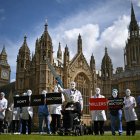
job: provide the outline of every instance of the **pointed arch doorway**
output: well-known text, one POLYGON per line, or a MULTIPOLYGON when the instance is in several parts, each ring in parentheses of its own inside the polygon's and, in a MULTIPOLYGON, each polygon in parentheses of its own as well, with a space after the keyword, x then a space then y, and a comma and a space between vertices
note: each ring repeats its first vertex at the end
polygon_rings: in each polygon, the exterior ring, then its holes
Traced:
POLYGON ((85 114, 89 114, 89 102, 90 90, 91 92, 90 87, 90 83, 88 78, 84 73, 80 73, 75 77, 74 81, 76 82, 76 88, 81 92, 83 99, 83 106, 84 104, 83 113, 85 114))

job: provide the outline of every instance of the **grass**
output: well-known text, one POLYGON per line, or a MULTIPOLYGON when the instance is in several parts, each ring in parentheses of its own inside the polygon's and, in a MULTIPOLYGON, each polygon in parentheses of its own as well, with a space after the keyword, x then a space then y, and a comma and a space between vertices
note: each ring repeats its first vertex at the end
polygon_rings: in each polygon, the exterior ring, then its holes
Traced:
POLYGON ((125 136, 125 134, 124 134, 121 136, 115 135, 117 136, 112 136, 110 132, 109 134, 108 132, 103 136, 88 135, 80 136, 66 136, 50 135, 52 136, 46 135, 33 134, 29 135, 16 135, 4 134, 0 135, 0 140, 138 140, 140 136, 140 134, 138 131, 135 136, 125 136))

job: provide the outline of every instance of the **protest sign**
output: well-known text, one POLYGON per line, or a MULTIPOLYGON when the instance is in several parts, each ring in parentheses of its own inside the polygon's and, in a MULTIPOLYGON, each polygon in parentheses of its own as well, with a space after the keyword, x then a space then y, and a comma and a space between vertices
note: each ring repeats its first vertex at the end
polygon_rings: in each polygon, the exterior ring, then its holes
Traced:
POLYGON ((45 99, 43 94, 39 95, 32 95, 31 98, 30 106, 35 106, 44 105, 44 99, 45 99))
POLYGON ((109 98, 108 101, 108 107, 110 110, 113 109, 119 109, 123 108, 123 106, 124 98, 109 98))
POLYGON ((90 110, 107 110, 108 109, 107 102, 108 100, 105 98, 90 98, 90 110))
POLYGON ((47 105, 52 104, 62 104, 62 100, 61 93, 47 93, 46 96, 46 104, 49 104, 47 105))
POLYGON ((37 106, 47 104, 47 105, 54 104, 62 104, 62 100, 61 93, 47 93, 46 95, 46 99, 44 95, 38 95, 24 96, 14 97, 14 107, 18 107, 33 106, 37 106))
POLYGON ((18 97, 14 97, 14 107, 22 107, 29 106, 29 96, 20 96, 18 97))

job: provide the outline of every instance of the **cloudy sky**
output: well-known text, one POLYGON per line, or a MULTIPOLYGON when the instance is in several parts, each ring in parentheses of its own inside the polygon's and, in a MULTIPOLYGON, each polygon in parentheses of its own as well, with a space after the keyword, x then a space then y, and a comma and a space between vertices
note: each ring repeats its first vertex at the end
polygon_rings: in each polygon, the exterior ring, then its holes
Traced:
MULTIPOLYGON (((74 55, 77 50, 77 40, 79 33, 81 34, 83 43, 83 52, 89 64, 90 57, 93 52, 96 63, 96 69, 100 70, 102 58, 103 58, 105 46, 108 48, 108 53, 112 60, 113 65, 114 69, 117 67, 124 65, 123 60, 123 51, 128 35, 128 28, 130 20, 131 4, 131 0, 0 0, 0 52, 5 44, 8 57, 8 62, 11 67, 11 81, 15 80, 16 68, 16 60, 19 48, 21 47, 25 34, 27 37, 27 43, 32 53, 35 49, 35 40, 41 36, 44 30, 44 25, 47 19, 48 26, 48 30, 53 42, 54 52, 55 57, 57 51, 59 42, 60 42, 63 50, 66 45, 69 47, 71 59, 74 55)), ((140 20, 140 0, 132 0, 134 7, 136 18, 139 23, 140 20)))

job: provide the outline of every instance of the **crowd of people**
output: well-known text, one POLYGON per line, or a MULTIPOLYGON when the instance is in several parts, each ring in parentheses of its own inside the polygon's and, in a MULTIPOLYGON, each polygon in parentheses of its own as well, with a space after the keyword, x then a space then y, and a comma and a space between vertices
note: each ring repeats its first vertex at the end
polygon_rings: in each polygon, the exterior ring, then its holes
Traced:
MULTIPOLYGON (((57 104, 47 105, 46 102, 46 96, 47 92, 48 91, 44 90, 40 93, 44 95, 44 105, 42 105, 38 106, 38 130, 39 134, 43 134, 45 133, 49 134, 49 135, 58 133, 62 128, 63 128, 65 132, 70 131, 72 130, 73 126, 73 119, 76 113, 79 119, 80 119, 83 112, 83 100, 82 95, 80 91, 76 89, 76 85, 75 81, 70 83, 70 88, 66 89, 63 89, 58 83, 54 88, 54 92, 62 93, 61 96, 62 100, 62 104, 57 104), (46 126, 46 128, 43 127, 44 123, 46 126)), ((12 114, 11 132, 14 134, 31 134, 32 127, 33 113, 33 108, 32 106, 20 107, 14 107, 14 103, 12 103, 8 108, 8 102, 6 98, 5 99, 5 94, 4 92, 0 92, 0 135, 3 131, 4 132, 5 112, 7 110, 11 112, 12 114)), ((138 120, 137 115, 135 110, 136 104, 140 105, 140 96, 138 97, 137 104, 135 99, 131 94, 131 90, 130 89, 126 89, 125 91, 125 95, 123 103, 123 108, 109 109, 110 120, 111 128, 112 135, 116 135, 116 131, 118 131, 118 135, 122 135, 123 131, 122 122, 122 115, 124 110, 124 115, 126 123, 126 135, 135 135, 136 131, 136 126, 135 121, 138 120)), ((90 115, 91 113, 91 118, 93 125, 93 131, 95 135, 104 135, 104 124, 107 119, 105 110, 91 110, 90 115)), ((101 94, 100 88, 96 88, 95 90, 95 94, 90 98, 104 98, 106 97, 101 94)), ((119 94, 117 89, 113 89, 112 94, 110 98, 116 100, 119 98, 119 94)), ((31 90, 27 90, 27 92, 23 93, 22 96, 29 96, 29 100, 33 92, 31 90)), ((20 95, 14 95, 18 97, 20 95)))
MULTIPOLYGON (((132 95, 131 97, 131 93, 130 89, 126 89, 125 91, 125 95, 123 103, 123 108, 117 108, 109 109, 110 119, 111 125, 111 129, 112 135, 116 135, 116 131, 118 131, 118 134, 121 135, 122 135, 123 131, 122 124, 122 111, 124 111, 124 115, 126 123, 126 136, 135 135, 136 131, 136 126, 135 121, 137 121, 138 120, 137 115, 135 110, 136 104, 137 106, 135 98, 132 95)), ((94 123, 94 131, 95 135, 103 135, 104 133, 104 122, 106 121, 106 117, 105 110, 92 110, 91 113, 92 119, 94 123)), ((102 94, 101 96, 100 89, 98 88, 96 88, 95 93, 95 95, 91 97, 94 98, 105 98, 102 94)), ((112 92, 112 97, 115 101, 116 100, 119 98, 118 91, 117 89, 113 89, 112 92)), ((139 101, 138 102, 139 104, 139 101)))

